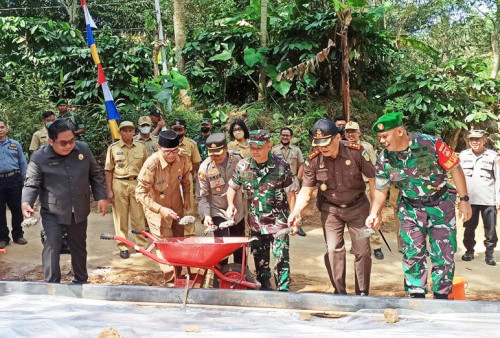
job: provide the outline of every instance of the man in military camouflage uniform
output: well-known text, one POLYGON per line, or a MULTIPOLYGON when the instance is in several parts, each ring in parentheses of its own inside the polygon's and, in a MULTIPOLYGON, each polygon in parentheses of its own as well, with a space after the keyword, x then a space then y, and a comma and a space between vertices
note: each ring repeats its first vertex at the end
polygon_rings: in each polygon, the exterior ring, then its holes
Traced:
POLYGON ((75 130, 75 135, 78 136, 85 134, 85 126, 83 120, 81 116, 75 113, 70 112, 68 109, 68 103, 65 99, 61 99, 57 101, 56 106, 59 113, 55 119, 66 119, 70 121, 73 125, 75 130))
POLYGON ((498 239, 496 231, 497 217, 497 209, 500 208, 500 166, 497 152, 485 148, 486 139, 484 130, 473 130, 469 133, 468 137, 471 148, 460 152, 460 159, 466 178, 467 185, 469 190, 472 213, 472 218, 463 225, 465 229, 463 242, 467 252, 462 256, 462 260, 466 261, 470 261, 474 259, 475 231, 478 225, 480 212, 484 226, 485 239, 484 244, 486 248, 485 257, 485 263, 492 266, 496 265, 493 255, 498 239))
POLYGON ((351 238, 352 252, 355 256, 354 262, 355 278, 355 294, 360 295, 368 295, 369 291, 371 268, 372 263, 369 239, 358 235, 365 229, 364 223, 369 211, 369 204, 366 194, 366 188, 363 175, 367 177, 372 188, 374 184, 374 168, 367 153, 359 144, 343 141, 337 127, 332 120, 321 119, 315 123, 313 130, 313 139, 312 146, 316 148, 308 155, 305 165, 303 184, 298 196, 296 205, 289 217, 289 223, 295 227, 302 211, 307 205, 316 187, 319 186, 317 205, 320 211, 327 251, 324 258, 327 271, 336 294, 346 294, 346 253, 344 237, 344 231, 346 224, 351 238))
POLYGON ((261 290, 271 290, 271 272, 269 267, 270 255, 269 250, 272 249, 274 258, 274 274, 277 291, 288 291, 290 282, 289 253, 289 236, 285 234, 280 236, 272 236, 279 231, 287 228, 287 218, 289 214, 289 206, 287 200, 294 192, 288 190, 294 181, 289 166, 286 162, 270 153, 271 147, 269 130, 255 130, 250 133, 250 146, 251 156, 240 161, 230 181, 227 194, 228 204, 227 215, 235 215, 237 211, 235 205, 235 195, 239 189, 243 188, 244 195, 248 202, 248 221, 250 228, 250 235, 259 239, 251 242, 251 247, 256 267, 257 277, 262 286, 261 290))
MULTIPOLYGON (((228 205, 226 196, 230 181, 238 163, 242 158, 239 154, 232 151, 228 151, 227 146, 226 138, 224 133, 211 134, 207 139, 207 150, 210 157, 203 161, 198 172, 199 186, 199 202, 198 206, 199 214, 205 227, 218 226, 222 223, 229 220, 226 212, 228 205)), ((245 212, 241 190, 238 190, 234 199, 234 203, 237 210, 237 213, 233 219, 235 223, 233 226, 222 229, 216 229, 214 233, 214 237, 238 237, 245 236, 245 225, 244 216, 245 212)), ((234 263, 242 263, 242 249, 238 249, 234 254, 234 263)), ((227 259, 221 262, 221 265, 226 265, 227 259)))
POLYGON ((405 290, 412 298, 426 298, 428 273, 426 260, 427 256, 426 239, 428 234, 430 246, 429 250, 432 263, 432 290, 436 299, 447 299, 451 291, 455 267, 454 256, 456 249, 455 201, 451 199, 447 186, 447 171, 449 171, 454 182, 460 199, 459 206, 459 214, 465 222, 471 217, 471 207, 468 201, 466 181, 458 157, 449 146, 435 137, 423 134, 408 134, 402 124, 401 113, 392 113, 383 116, 373 125, 372 130, 378 133, 380 141, 385 147, 379 156, 376 166, 376 189, 369 216, 366 221, 366 225, 377 229, 381 223, 377 215, 380 209, 385 205, 387 192, 392 181, 400 191, 398 203, 398 215, 401 221, 401 234, 403 241, 403 268, 405 275, 405 290))
POLYGON ((201 120, 200 127, 200 134, 193 140, 196 142, 201 158, 202 162, 203 161, 208 157, 208 151, 206 143, 207 139, 210 135, 211 127, 211 123, 209 118, 204 118, 201 120))

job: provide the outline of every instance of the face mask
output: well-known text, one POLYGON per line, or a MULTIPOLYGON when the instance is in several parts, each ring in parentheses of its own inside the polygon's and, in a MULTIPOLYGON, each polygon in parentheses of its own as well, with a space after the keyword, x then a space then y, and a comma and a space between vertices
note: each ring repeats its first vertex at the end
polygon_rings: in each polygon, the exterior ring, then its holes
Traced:
POLYGON ((49 128, 50 126, 53 122, 46 122, 45 126, 47 127, 45 128, 49 128))
POLYGON ((202 133, 206 133, 210 131, 211 128, 209 127, 201 127, 200 129, 202 133))
POLYGON ((233 132, 233 137, 234 135, 235 139, 240 140, 244 138, 244 131, 238 130, 233 132))
POLYGON ((145 127, 140 127, 139 130, 141 134, 149 134, 151 132, 151 128, 148 126, 143 126, 145 127))

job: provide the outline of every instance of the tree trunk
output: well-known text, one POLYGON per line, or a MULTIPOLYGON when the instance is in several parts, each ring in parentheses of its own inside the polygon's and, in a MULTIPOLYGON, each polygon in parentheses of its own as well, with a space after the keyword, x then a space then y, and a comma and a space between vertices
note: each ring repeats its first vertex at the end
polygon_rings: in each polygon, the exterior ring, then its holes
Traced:
MULTIPOLYGON (((261 10, 260 33, 260 45, 263 47, 267 46, 267 0, 261 0, 261 10)), ((259 89, 258 100, 262 100, 265 96, 266 82, 266 72, 265 67, 261 65, 259 75, 259 89)))
POLYGON ((176 51, 176 57, 177 67, 180 73, 184 72, 185 65, 185 61, 184 57, 181 52, 185 47, 186 42, 185 23, 185 17, 184 13, 183 0, 173 0, 173 20, 175 41, 176 51))
POLYGON ((349 79, 350 73, 349 64, 350 48, 348 38, 348 31, 351 21, 351 14, 350 9, 342 13, 343 19, 343 24, 342 29, 340 33, 341 45, 341 85, 343 108, 344 117, 348 122, 350 119, 350 105, 351 101, 350 94, 350 86, 349 79))
POLYGON ((500 8, 497 8, 497 13, 493 20, 493 31, 491 37, 492 55, 493 53, 492 60, 492 67, 491 78, 494 79, 496 78, 499 70, 500 55, 499 50, 499 45, 500 23, 500 8))
POLYGON ((61 2, 63 6, 67 12, 69 17, 69 21, 71 28, 75 29, 78 28, 78 11, 77 11, 79 7, 78 0, 61 0, 61 2))

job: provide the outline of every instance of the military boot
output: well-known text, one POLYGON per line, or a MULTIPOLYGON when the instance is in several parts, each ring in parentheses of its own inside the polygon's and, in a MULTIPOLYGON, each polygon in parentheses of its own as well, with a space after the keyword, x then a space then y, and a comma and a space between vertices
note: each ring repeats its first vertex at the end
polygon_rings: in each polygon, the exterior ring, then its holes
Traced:
POLYGON ((470 261, 474 259, 474 251, 471 251, 467 250, 466 253, 460 258, 464 261, 470 261))
POLYGON ((494 266, 496 265, 496 263, 493 257, 493 253, 491 252, 486 252, 485 257, 485 261, 487 265, 494 266))
POLYGON ((449 298, 448 299, 448 294, 440 294, 434 293, 434 294, 433 298, 436 299, 443 299, 448 300, 449 298))

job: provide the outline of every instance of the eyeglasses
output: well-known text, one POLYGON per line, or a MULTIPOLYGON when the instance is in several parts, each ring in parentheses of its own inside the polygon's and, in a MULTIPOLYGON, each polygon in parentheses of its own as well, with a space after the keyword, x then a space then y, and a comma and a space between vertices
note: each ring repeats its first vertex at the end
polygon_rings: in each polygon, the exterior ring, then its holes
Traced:
POLYGON ((166 155, 175 154, 179 153, 179 148, 170 149, 166 148, 161 148, 162 152, 166 155))
POLYGON ((236 125, 233 129, 233 131, 240 131, 243 129, 241 127, 237 126, 236 125))
POLYGON ((75 144, 75 138, 73 138, 67 141, 59 141, 55 140, 54 143, 55 143, 62 147, 66 147, 66 146, 75 144))

